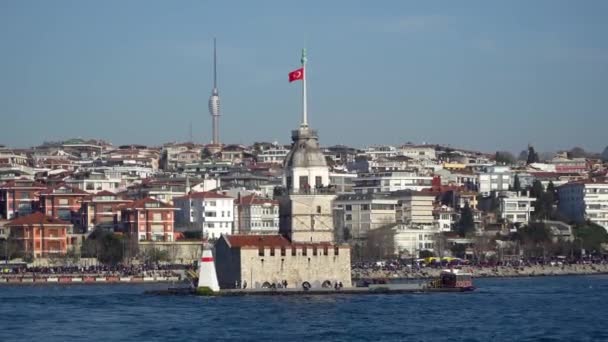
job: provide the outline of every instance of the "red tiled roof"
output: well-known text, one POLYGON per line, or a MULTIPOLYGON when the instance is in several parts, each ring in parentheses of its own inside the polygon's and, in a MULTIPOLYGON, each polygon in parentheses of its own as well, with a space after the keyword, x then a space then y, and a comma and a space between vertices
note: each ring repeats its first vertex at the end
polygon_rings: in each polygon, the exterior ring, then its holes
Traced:
POLYGON ((265 247, 326 247, 334 246, 334 244, 327 242, 292 242, 283 236, 281 235, 229 235, 224 237, 231 247, 244 248, 250 247, 254 248, 265 247))
MULTIPOLYGON (((149 197, 142 199, 140 199, 128 204, 126 204, 120 207, 122 209, 144 209, 146 204, 151 203, 157 203, 159 204, 158 208, 168 208, 173 209, 174 207, 170 205, 154 199, 149 197)), ((151 209, 155 208, 149 207, 147 208, 151 209)))
POLYGON ((228 199, 232 199, 232 197, 220 194, 216 192, 208 191, 206 192, 194 192, 184 196, 176 197, 175 196, 174 200, 179 199, 194 199, 192 198, 201 199, 222 198, 228 199))
POLYGON ((40 212, 36 212, 26 216, 19 217, 8 222, 7 226, 32 225, 37 224, 70 225, 71 223, 62 220, 47 216, 40 212))
POLYGON ((25 180, 21 179, 17 181, 14 180, 8 181, 0 186, 1 189, 24 188, 29 188, 46 189, 45 185, 39 182, 30 180, 25 180))
POLYGON ((231 247, 281 247, 281 246, 285 247, 291 245, 290 241, 281 235, 230 235, 225 237, 231 247))
POLYGON ((116 196, 116 194, 107 190, 102 190, 104 191, 101 191, 93 195, 94 196, 116 196))
POLYGON ((87 192, 78 188, 73 187, 63 184, 61 184, 54 187, 48 188, 40 193, 42 195, 89 195, 91 194, 87 192), (68 189, 72 192, 54 192, 57 190, 61 188, 68 189))

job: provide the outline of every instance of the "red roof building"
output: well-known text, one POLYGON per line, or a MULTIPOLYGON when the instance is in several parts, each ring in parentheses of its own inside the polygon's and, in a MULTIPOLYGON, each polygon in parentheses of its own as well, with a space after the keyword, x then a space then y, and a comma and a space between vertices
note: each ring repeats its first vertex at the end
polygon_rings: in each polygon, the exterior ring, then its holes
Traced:
POLYGON ((10 230, 11 238, 15 240, 17 244, 19 253, 23 255, 31 255, 34 257, 46 257, 52 255, 66 255, 70 241, 68 234, 72 223, 45 215, 39 211, 29 215, 19 217, 5 224, 10 230))
POLYGON ((74 223, 80 223, 79 214, 83 200, 89 196, 90 194, 85 191, 65 185, 59 185, 52 188, 46 189, 40 193, 40 203, 41 209, 44 214, 55 218, 74 223))
POLYGON ((279 201, 261 197, 252 193, 252 195, 241 197, 235 201, 236 205, 235 226, 237 227, 240 234, 279 234, 279 201))
POLYGON ((121 207, 132 202, 131 200, 124 199, 109 191, 102 191, 84 199, 82 204, 81 213, 82 226, 86 228, 87 232, 97 228, 101 228, 114 230, 121 221, 121 207))
POLYGON ((135 241, 165 241, 167 242, 174 241, 174 212, 176 209, 171 205, 149 198, 145 198, 122 206, 120 207, 121 213, 121 219, 125 232, 135 241))
POLYGON ((39 193, 47 188, 41 183, 26 179, 19 179, 17 180, 12 180, 0 185, 0 217, 7 219, 11 219, 20 216, 27 215, 37 210, 39 206, 39 193))

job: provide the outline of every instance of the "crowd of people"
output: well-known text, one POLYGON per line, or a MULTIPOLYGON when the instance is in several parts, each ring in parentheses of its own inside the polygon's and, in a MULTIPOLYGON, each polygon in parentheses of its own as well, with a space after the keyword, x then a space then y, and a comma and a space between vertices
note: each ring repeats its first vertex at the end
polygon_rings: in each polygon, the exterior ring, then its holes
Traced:
POLYGON ((26 276, 118 276, 122 277, 137 276, 147 277, 148 276, 162 276, 166 277, 173 276, 179 276, 187 266, 183 265, 167 264, 158 264, 150 265, 141 264, 137 265, 117 265, 113 266, 107 265, 83 266, 35 266, 29 267, 26 265, 6 266, 0 265, 1 274, 8 274, 26 276))

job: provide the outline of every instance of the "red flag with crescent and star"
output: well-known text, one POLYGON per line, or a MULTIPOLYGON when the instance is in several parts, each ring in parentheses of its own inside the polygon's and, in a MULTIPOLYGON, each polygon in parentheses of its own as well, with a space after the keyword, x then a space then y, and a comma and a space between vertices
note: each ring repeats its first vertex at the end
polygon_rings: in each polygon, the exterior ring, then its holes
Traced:
POLYGON ((302 80, 304 76, 304 68, 299 68, 301 69, 298 69, 289 73, 289 82, 297 81, 298 80, 302 80))

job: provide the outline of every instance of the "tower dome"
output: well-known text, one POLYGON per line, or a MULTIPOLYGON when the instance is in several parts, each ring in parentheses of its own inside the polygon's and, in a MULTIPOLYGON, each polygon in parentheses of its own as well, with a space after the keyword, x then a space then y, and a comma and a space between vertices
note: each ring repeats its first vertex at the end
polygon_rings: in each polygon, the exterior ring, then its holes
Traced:
POLYGON ((292 146, 290 151, 286 157, 284 167, 287 169, 317 167, 327 167, 326 159, 325 158, 319 147, 317 132, 307 127, 301 127, 297 130, 292 131, 292 146))

